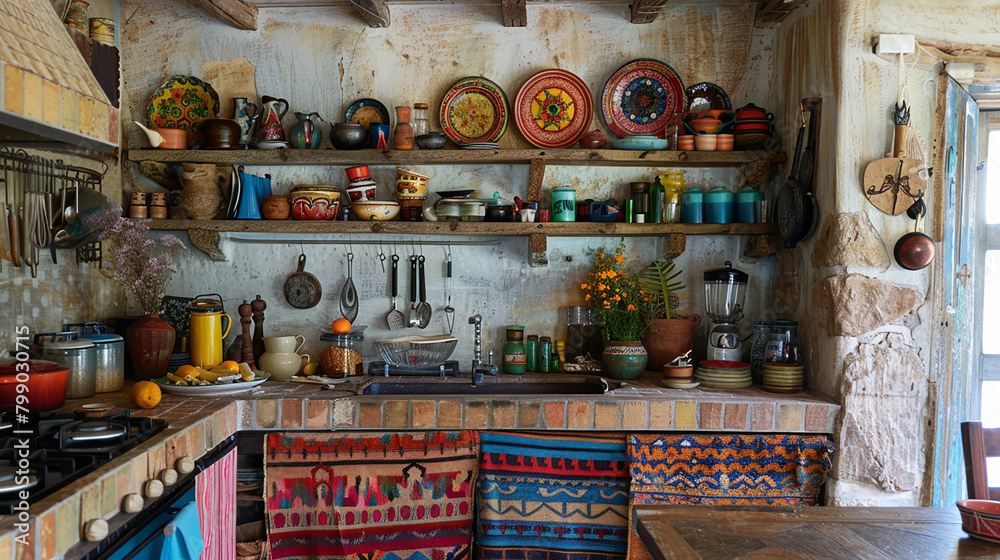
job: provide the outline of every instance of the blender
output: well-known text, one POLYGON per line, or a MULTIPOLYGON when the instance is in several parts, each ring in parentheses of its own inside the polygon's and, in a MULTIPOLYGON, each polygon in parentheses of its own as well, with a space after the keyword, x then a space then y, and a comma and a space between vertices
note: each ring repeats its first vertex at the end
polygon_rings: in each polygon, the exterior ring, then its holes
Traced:
POLYGON ((742 345, 738 322, 745 315, 743 310, 746 288, 749 277, 746 273, 732 268, 730 261, 725 261, 725 268, 709 270, 704 273, 706 313, 711 321, 708 337, 707 360, 742 361, 742 345))

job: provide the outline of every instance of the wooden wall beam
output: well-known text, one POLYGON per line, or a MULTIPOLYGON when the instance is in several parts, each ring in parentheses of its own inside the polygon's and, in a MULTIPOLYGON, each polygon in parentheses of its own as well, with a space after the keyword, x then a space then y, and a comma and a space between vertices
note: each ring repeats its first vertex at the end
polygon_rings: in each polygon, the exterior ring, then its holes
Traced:
POLYGON ((631 6, 631 23, 636 24, 645 24, 653 22, 658 16, 661 10, 669 0, 636 0, 631 6))
POLYGON ((376 28, 382 28, 389 27, 390 23, 390 14, 389 9, 384 0, 350 0, 351 4, 357 13, 365 20, 369 27, 376 28))
POLYGON ((250 31, 258 29, 258 11, 255 5, 239 0, 191 0, 192 3, 203 8, 223 21, 238 29, 250 31))
POLYGON ((766 23, 779 23, 786 17, 796 8, 805 3, 805 0, 759 0, 755 24, 766 23))
POLYGON ((501 7, 504 27, 526 27, 527 22, 526 7, 526 0, 501 0, 501 7))

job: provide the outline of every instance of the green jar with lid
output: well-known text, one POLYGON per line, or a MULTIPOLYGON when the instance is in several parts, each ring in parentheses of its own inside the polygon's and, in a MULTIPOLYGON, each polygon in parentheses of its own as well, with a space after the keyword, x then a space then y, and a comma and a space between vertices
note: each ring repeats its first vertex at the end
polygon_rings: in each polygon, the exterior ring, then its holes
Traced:
POLYGON ((517 325, 511 325, 506 328, 506 337, 507 341, 503 348, 503 370, 505 373, 518 374, 525 374, 527 358, 526 347, 524 343, 524 327, 517 325))

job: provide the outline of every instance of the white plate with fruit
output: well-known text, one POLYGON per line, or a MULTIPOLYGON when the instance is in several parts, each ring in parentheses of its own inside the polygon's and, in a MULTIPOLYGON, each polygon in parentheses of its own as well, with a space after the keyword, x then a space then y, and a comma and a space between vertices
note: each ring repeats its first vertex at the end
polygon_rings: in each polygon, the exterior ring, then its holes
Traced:
POLYGON ((262 384, 271 376, 267 373, 251 370, 247 364, 227 361, 209 370, 191 365, 182 366, 162 377, 153 379, 165 392, 178 395, 197 396, 208 396, 232 394, 248 391, 262 384))

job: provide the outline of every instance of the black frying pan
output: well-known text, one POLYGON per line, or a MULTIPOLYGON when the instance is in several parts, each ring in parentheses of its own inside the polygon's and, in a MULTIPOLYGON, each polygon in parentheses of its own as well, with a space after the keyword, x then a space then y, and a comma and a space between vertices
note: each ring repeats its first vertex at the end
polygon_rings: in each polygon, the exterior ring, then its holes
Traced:
POLYGON ((806 128, 804 121, 798 130, 794 153, 792 168, 778 194, 776 202, 776 214, 779 232, 784 242, 785 248, 794 248, 803 235, 803 220, 804 208, 803 191, 798 182, 799 169, 801 158, 802 143, 806 128))
POLYGON ((801 235, 797 242, 803 241, 812 235, 816 228, 819 217, 818 205, 812 189, 814 176, 815 158, 815 144, 818 133, 819 112, 814 110, 810 112, 807 144, 802 154, 799 165, 799 171, 797 175, 799 187, 802 191, 803 205, 803 222, 801 235))

